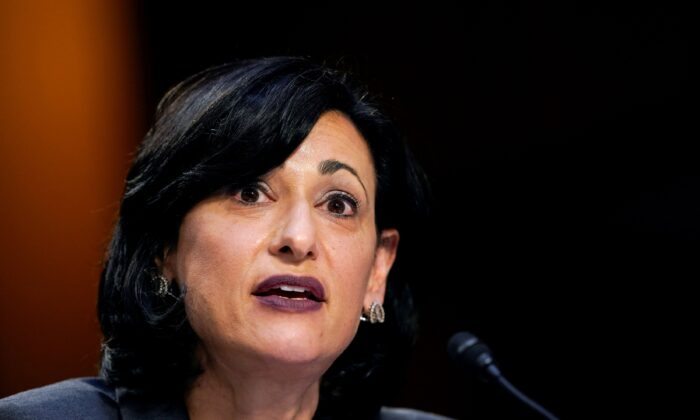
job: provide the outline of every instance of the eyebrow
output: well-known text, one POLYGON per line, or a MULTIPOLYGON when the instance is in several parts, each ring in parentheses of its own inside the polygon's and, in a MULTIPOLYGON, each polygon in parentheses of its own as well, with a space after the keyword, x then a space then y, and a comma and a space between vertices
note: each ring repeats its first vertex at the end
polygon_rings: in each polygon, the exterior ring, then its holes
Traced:
POLYGON ((323 175, 332 174, 342 169, 346 170, 355 176, 360 183, 365 193, 366 198, 369 200, 368 193, 357 172, 353 167, 349 165, 334 159, 329 159, 321 162, 318 168, 319 172, 323 175))

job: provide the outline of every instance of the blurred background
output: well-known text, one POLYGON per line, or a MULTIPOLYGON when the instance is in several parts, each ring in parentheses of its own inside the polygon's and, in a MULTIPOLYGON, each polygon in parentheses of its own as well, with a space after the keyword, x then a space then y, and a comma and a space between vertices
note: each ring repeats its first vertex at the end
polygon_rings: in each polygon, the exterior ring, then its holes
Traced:
POLYGON ((690 98, 690 50, 688 13, 670 2, 555 1, 385 2, 376 1, 287 3, 190 1, 0 0, 0 397, 70 377, 95 375, 101 342, 94 304, 101 261, 117 211, 124 177, 133 152, 150 123, 156 103, 169 87, 195 72, 212 65, 243 58, 285 54, 306 56, 349 70, 379 94, 428 173, 434 188, 433 218, 422 230, 418 245, 400 257, 421 262, 415 273, 421 330, 411 366, 391 402, 462 418, 537 418, 500 390, 458 373, 446 358, 445 345, 452 332, 469 329, 489 344, 511 382, 562 418, 585 418, 636 413, 670 415, 686 396, 676 377, 691 356, 693 281, 697 278, 700 212, 696 108, 690 98))

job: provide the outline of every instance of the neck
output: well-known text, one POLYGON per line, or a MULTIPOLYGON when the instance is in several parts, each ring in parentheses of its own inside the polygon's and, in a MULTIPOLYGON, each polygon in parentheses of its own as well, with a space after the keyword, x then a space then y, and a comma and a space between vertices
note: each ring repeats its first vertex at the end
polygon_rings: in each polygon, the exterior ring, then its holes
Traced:
POLYGON ((186 396, 186 403, 189 416, 191 420, 208 419, 228 419, 245 420, 260 419, 303 420, 312 418, 318 405, 319 393, 320 373, 306 374, 293 367, 277 367, 267 366, 263 368, 246 369, 223 364, 215 360, 209 359, 204 364, 204 372, 199 376, 186 396))

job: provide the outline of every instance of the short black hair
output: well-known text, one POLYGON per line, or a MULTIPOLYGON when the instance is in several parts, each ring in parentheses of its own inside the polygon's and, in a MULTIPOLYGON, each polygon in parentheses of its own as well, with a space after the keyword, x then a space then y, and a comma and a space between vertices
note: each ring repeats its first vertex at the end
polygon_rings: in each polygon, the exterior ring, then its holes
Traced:
MULTIPOLYGON (((101 374, 112 385, 127 388, 136 393, 181 398, 201 370, 193 354, 199 340, 186 318, 183 295, 174 283, 168 296, 159 296, 153 274, 158 272, 157 261, 169 246, 175 246, 182 218, 197 203, 225 188, 242 187, 283 163, 303 141, 322 114, 328 111, 339 111, 351 120, 368 144, 376 171, 376 229, 397 228, 402 234, 402 243, 409 240, 411 227, 425 212, 427 185, 426 179, 392 122, 382 113, 363 87, 352 81, 347 74, 299 57, 275 57, 242 61, 211 68, 189 78, 171 89, 158 105, 155 120, 139 149, 128 175, 119 214, 100 280, 98 307, 100 324, 104 335, 101 374)), ((396 375, 398 364, 405 356, 415 334, 415 317, 407 279, 395 275, 396 267, 389 278, 386 297, 387 319, 385 324, 362 326, 351 344, 322 378, 318 418, 361 418, 375 415, 386 394, 386 382, 396 375)), ((400 253, 395 266, 401 263, 400 253)))

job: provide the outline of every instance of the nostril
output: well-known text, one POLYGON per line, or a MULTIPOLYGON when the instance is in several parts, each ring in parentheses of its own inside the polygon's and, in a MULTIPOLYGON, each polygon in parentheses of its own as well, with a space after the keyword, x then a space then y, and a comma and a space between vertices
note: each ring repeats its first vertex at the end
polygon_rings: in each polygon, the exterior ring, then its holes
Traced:
POLYGON ((281 248, 280 248, 279 252, 282 253, 287 253, 291 254, 292 252, 291 248, 288 246, 286 245, 281 248))

